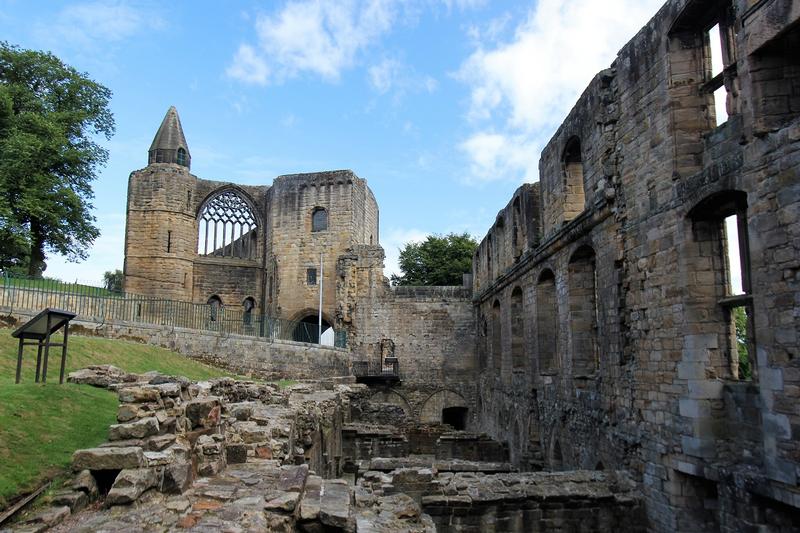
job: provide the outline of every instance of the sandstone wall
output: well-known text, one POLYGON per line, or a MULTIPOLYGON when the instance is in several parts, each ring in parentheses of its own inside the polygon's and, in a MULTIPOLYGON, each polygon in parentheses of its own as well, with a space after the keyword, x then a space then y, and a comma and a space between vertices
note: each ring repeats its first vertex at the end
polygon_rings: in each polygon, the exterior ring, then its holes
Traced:
POLYGON ((366 361, 379 366, 382 357, 389 355, 397 358, 402 383, 390 392, 400 395, 414 418, 427 417, 429 422, 441 422, 441 410, 446 407, 465 406, 472 417, 475 394, 475 320, 469 289, 461 287, 390 287, 383 275, 383 249, 377 246, 358 246, 339 260, 337 268, 337 323, 347 329, 354 361, 366 361))
POLYGON ((775 526, 800 507, 797 423, 799 323, 798 258, 800 254, 800 116, 797 54, 792 52, 799 39, 797 2, 739 2, 730 12, 704 2, 669 1, 621 51, 612 66, 595 77, 544 150, 540 164, 540 206, 523 214, 538 225, 542 240, 519 253, 508 234, 508 214, 519 191, 501 214, 477 252, 475 266, 479 364, 478 427, 509 443, 513 461, 530 468, 629 468, 643 485, 651 529, 661 531, 739 530, 747 526, 775 526), (724 249, 738 244, 725 236, 722 219, 738 213, 749 284, 739 296, 726 287, 732 274, 724 249), (711 80, 706 29, 719 19, 723 28, 734 27, 725 73, 711 80), (751 316, 749 341, 753 377, 748 379, 739 360, 731 309, 740 305, 751 316), (727 88, 728 121, 716 127, 712 90, 717 83, 727 88), (491 239, 493 270, 484 266, 491 239))

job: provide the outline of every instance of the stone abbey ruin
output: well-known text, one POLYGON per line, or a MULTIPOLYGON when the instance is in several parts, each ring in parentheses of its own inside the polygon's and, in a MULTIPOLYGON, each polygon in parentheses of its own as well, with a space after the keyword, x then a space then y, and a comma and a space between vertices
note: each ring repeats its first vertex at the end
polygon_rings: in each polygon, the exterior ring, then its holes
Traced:
POLYGON ((226 380, 196 385, 162 376, 124 376, 107 369, 88 370, 71 378, 119 389, 121 411, 106 446, 75 452, 76 485, 31 528, 56 524, 56 530, 165 530, 174 528, 294 531, 800 531, 800 16, 798 0, 669 0, 590 83, 541 154, 538 183, 522 185, 502 209, 475 252, 472 272, 462 287, 390 287, 384 277, 377 202, 364 181, 348 170, 281 176, 270 186, 254 187, 200 179, 190 173, 191 156, 175 109, 170 109, 150 149, 148 167, 130 174, 124 271, 126 291, 207 305, 211 317, 234 308, 245 323, 252 312, 317 326, 319 281, 323 281, 322 325, 347 333, 347 348, 318 346, 315 326, 272 341, 200 331, 106 324, 109 335, 137 336, 259 376, 314 379, 283 392, 269 385, 226 380), (106 493, 106 507, 64 517, 98 491, 106 493))

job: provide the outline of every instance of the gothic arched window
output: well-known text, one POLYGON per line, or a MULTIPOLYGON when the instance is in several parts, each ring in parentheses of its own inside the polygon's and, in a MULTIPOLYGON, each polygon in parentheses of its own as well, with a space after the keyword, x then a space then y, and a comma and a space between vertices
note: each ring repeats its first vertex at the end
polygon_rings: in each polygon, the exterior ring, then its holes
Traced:
POLYGON ((176 158, 176 164, 184 166, 188 166, 187 160, 187 156, 186 151, 182 148, 178 148, 176 158))
POLYGON ((198 220, 199 231, 198 242, 198 254, 208 256, 254 259, 257 245, 257 224, 254 213, 249 205, 239 194, 231 190, 226 190, 215 195, 206 202, 201 211, 198 220))

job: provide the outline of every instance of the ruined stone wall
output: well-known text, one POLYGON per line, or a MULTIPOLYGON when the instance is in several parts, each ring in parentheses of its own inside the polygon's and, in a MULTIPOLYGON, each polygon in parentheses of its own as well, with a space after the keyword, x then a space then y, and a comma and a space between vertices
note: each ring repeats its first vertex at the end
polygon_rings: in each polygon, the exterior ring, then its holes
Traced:
POLYGON ((478 399, 479 427, 509 444, 513 461, 532 468, 629 468, 643 485, 651 529, 661 531, 739 530, 747 525, 774 525, 798 510, 799 441, 792 428, 799 422, 797 374, 800 234, 800 121, 797 44, 799 11, 796 2, 693 2, 669 1, 621 51, 611 67, 596 76, 544 150, 540 164, 542 241, 517 258, 507 236, 499 239, 497 221, 476 255, 476 264, 491 243, 495 269, 475 266, 480 388, 478 399), (727 288, 732 271, 723 250, 738 244, 725 234, 723 219, 738 215, 749 280, 741 296, 727 288), (711 80, 707 30, 715 21, 732 28, 725 72, 711 80), (751 316, 749 341, 753 377, 747 380, 738 357, 731 310, 740 305, 751 316), (715 83, 727 88, 728 121, 717 127, 712 91, 715 83))
POLYGON ((264 248, 263 243, 264 214, 267 210, 265 194, 269 187, 234 186, 228 183, 198 179, 183 166, 168 164, 152 164, 144 169, 132 173, 129 180, 125 254, 125 290, 131 293, 205 304, 209 297, 217 295, 226 306, 241 306, 245 298, 252 297, 258 304, 262 285, 261 266, 264 248), (198 251, 198 216, 205 202, 214 195, 225 190, 234 190, 251 204, 256 215, 261 237, 251 259, 239 259, 199 256, 198 251))
POLYGON ((337 268, 337 323, 347 329, 354 361, 367 361, 378 366, 382 356, 391 355, 398 359, 401 384, 391 391, 401 396, 412 416, 427 422, 440 422, 443 407, 467 406, 471 417, 474 403, 475 343, 475 324, 469 289, 461 287, 390 287, 382 274, 383 250, 377 246, 359 246, 340 259, 337 268))

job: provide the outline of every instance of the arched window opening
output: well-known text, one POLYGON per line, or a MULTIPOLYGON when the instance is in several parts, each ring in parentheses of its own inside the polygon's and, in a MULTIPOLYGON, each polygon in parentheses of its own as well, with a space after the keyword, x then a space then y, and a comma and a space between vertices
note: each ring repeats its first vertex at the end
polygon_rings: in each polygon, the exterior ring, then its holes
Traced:
POLYGON ((573 371, 574 377, 588 377, 593 375, 597 369, 598 365, 597 331, 598 323, 596 288, 596 275, 595 254, 591 247, 583 246, 574 253, 569 264, 569 322, 571 330, 571 340, 573 371))
POLYGON ((251 297, 247 297, 243 302, 243 324, 247 326, 252 324, 252 315, 255 308, 255 300, 251 297))
POLYGON ((219 315, 222 308, 222 301, 218 296, 214 295, 207 300, 207 305, 209 305, 209 319, 212 321, 216 321, 220 318, 219 315))
POLYGON ((499 301, 496 300, 493 305, 492 310, 492 329, 491 333, 492 337, 492 357, 494 364, 494 368, 498 376, 502 371, 502 347, 501 324, 501 310, 499 301))
POLYGON ((551 471, 560 471, 564 469, 564 465, 563 456, 559 440, 555 439, 552 451, 551 460, 551 471))
POLYGON ((704 292, 698 291, 695 297, 699 306, 707 301, 711 322, 706 319, 706 324, 713 324, 724 338, 719 344, 724 347, 727 361, 717 363, 728 368, 717 369, 718 375, 725 376, 729 375, 735 379, 752 379, 756 375, 752 296, 747 219, 747 195, 741 191, 725 191, 706 198, 693 208, 689 214, 692 221, 694 239, 698 245, 696 252, 700 258, 692 265, 694 270, 710 271, 714 289, 703 298, 704 292))
POLYGON ((178 165, 187 166, 188 168, 187 154, 185 149, 183 148, 178 148, 176 156, 176 162, 178 165))
POLYGON ((565 187, 565 192, 564 219, 567 221, 571 220, 578 216, 585 208, 585 197, 583 167, 583 163, 580 140, 576 137, 571 137, 567 143, 563 155, 563 167, 565 187))
POLYGON ((198 254, 206 256, 223 257, 247 259, 255 259, 257 244, 257 224, 255 216, 250 206, 239 194, 231 190, 227 190, 217 194, 207 201, 200 212, 199 219, 198 254))
POLYGON ((511 318, 512 364, 514 370, 524 369, 525 365, 524 348, 524 324, 523 295, 521 287, 516 287, 512 293, 510 310, 511 318))
POLYGON ((324 231, 328 229, 328 214, 326 208, 318 207, 313 210, 312 215, 312 232, 324 231))
POLYGON ((537 343, 539 368, 539 373, 548 373, 557 370, 557 344, 558 318, 556 294, 555 277, 552 271, 548 269, 542 272, 537 283, 536 304, 537 343))

